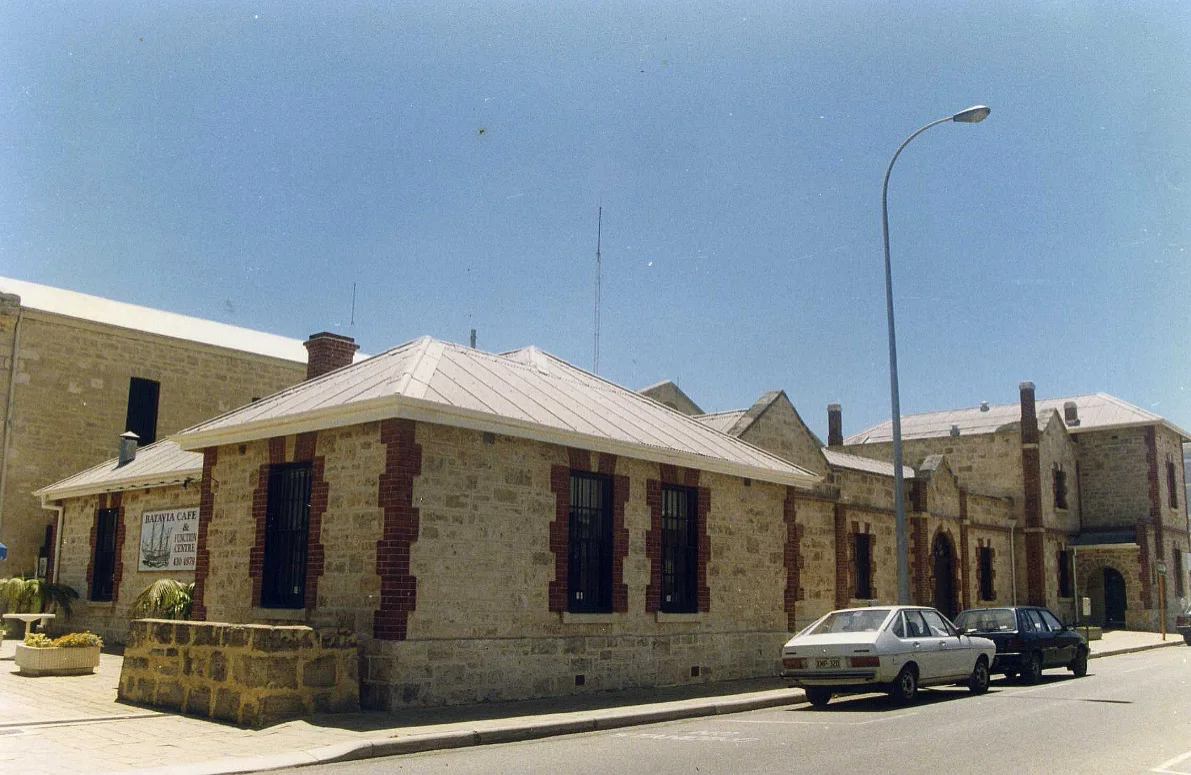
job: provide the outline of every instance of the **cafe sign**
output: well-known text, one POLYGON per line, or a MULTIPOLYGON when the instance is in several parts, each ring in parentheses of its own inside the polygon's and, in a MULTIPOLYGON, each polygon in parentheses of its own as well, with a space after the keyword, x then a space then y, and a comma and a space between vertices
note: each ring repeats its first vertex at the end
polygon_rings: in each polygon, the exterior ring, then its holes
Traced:
POLYGON ((165 571, 193 571, 197 553, 197 532, 199 509, 195 507, 142 513, 139 570, 144 572, 165 571))

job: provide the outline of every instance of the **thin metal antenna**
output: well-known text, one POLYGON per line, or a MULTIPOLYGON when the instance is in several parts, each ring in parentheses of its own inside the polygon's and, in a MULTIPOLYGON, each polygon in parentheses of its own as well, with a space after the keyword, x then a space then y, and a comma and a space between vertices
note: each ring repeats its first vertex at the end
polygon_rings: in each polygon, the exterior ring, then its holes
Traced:
POLYGON ((356 303, 356 294, 357 284, 353 282, 351 313, 349 328, 354 329, 354 322, 356 303))
POLYGON ((598 214, 595 289, 594 316, 594 346, 593 373, 598 374, 599 366, 600 322, 601 282, 601 254, 600 250, 602 233, 602 205, 600 205, 598 214))

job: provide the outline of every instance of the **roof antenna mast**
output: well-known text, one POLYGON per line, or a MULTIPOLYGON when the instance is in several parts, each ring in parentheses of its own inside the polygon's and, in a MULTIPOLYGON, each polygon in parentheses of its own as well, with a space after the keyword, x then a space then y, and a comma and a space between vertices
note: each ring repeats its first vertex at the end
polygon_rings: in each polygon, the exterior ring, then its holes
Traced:
POLYGON ((602 204, 598 211, 596 266, 594 311, 594 344, 593 373, 598 374, 599 366, 600 319, 601 285, 601 255, 600 251, 602 231, 602 204))
POLYGON ((351 314, 349 328, 354 331, 354 322, 356 303, 356 292, 357 284, 353 281, 352 301, 351 306, 351 314))

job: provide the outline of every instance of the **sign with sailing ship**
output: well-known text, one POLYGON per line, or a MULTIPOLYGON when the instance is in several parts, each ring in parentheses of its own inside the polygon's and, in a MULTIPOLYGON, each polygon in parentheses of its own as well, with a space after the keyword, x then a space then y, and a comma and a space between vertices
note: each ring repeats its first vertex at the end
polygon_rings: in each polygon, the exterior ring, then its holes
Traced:
POLYGON ((142 513, 139 570, 144 572, 163 571, 193 571, 197 552, 197 532, 199 509, 195 507, 142 513))

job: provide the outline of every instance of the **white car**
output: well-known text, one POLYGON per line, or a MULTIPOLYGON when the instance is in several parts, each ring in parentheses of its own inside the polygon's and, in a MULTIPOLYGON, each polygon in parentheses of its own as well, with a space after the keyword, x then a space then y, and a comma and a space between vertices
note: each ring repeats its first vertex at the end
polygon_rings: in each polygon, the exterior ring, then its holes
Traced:
POLYGON ((975 695, 988 690, 990 666, 997 650, 990 639, 962 634, 934 608, 914 606, 889 606, 838 610, 827 614, 793 637, 783 647, 781 676, 789 680, 791 686, 803 688, 809 701, 815 707, 826 706, 833 694, 886 691, 895 702, 908 703, 914 699, 919 687, 947 684, 966 684, 975 695))

